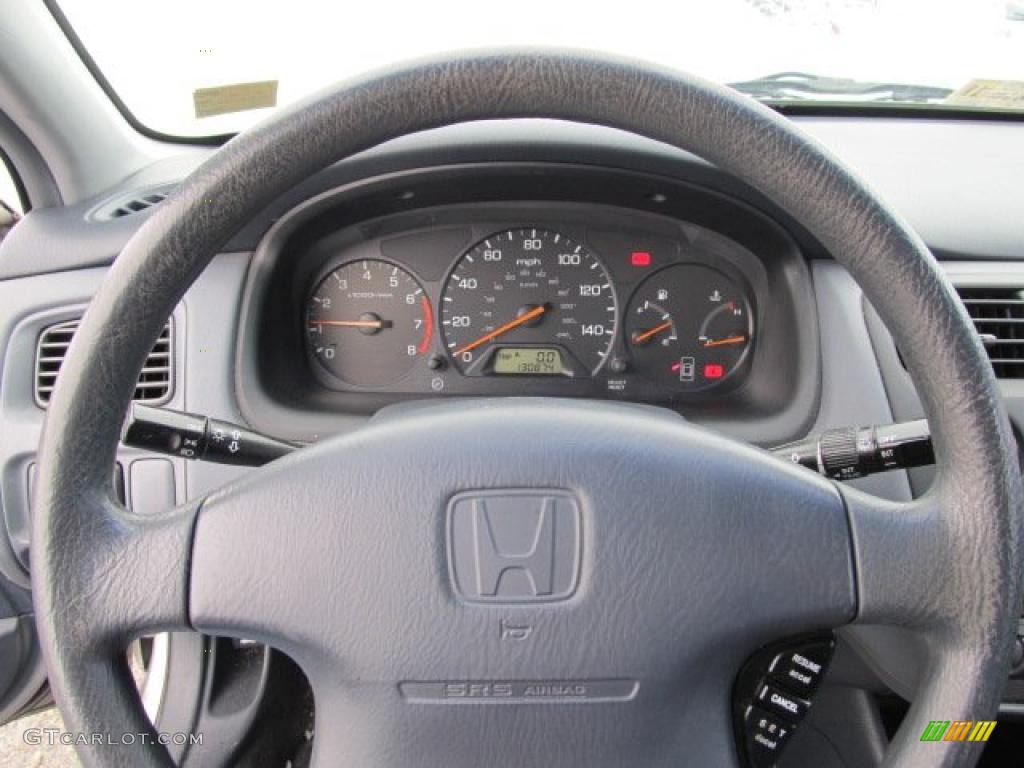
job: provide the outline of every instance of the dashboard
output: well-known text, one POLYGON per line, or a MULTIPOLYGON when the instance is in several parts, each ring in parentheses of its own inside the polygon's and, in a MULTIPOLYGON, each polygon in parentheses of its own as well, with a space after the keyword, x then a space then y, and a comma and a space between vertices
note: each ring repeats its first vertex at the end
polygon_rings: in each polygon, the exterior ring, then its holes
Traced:
POLYGON ((777 429, 766 440, 783 442, 811 417, 816 366, 815 314, 806 262, 791 236, 758 212, 704 190, 657 178, 609 170, 505 165, 439 169, 332 190, 280 218, 257 249, 247 283, 236 387, 248 419, 269 432, 295 438, 293 413, 367 414, 410 399, 487 396, 532 396, 610 399, 668 407, 697 420, 753 424, 775 419, 777 429), (391 210, 376 216, 373 201, 389 200, 391 210))

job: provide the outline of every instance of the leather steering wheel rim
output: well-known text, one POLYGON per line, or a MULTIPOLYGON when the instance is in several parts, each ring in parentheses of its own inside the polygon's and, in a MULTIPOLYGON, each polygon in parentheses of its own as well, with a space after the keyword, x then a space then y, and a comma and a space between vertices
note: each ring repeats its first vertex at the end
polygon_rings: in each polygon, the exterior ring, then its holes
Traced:
MULTIPOLYGON (((843 488, 856 598, 851 620, 907 626, 928 638, 927 678, 886 757, 889 765, 971 765, 980 745, 920 743, 920 735, 929 719, 990 719, 998 708, 1018 616, 1022 490, 1012 434, 986 354, 950 284, 925 246, 902 219, 836 158, 780 115, 725 87, 647 64, 582 53, 513 50, 416 62, 343 84, 282 112, 230 141, 172 193, 127 245, 85 313, 50 405, 39 463, 32 546, 32 580, 38 630, 55 696, 69 730, 86 733, 152 734, 121 656, 130 638, 168 628, 199 626, 191 568, 198 503, 152 519, 137 518, 110 499, 109 478, 124 415, 146 354, 178 301, 225 241, 276 196, 333 162, 405 134, 475 119, 544 118, 596 124, 629 131, 691 151, 756 188, 801 222, 850 272, 890 329, 918 386, 936 446, 937 480, 925 500, 891 505, 843 488)), ((101 742, 79 747, 85 763, 98 766, 170 764, 166 751, 155 745, 132 748, 101 742)))

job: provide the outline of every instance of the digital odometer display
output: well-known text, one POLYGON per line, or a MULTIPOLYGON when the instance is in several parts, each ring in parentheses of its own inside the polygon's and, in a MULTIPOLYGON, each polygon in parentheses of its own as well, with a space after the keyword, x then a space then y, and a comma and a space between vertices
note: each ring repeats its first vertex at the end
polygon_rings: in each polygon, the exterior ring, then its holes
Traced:
MULTIPOLYGON (((497 367, 515 364, 491 359, 503 349, 517 349, 521 353, 547 350, 558 352, 557 372, 595 372, 603 366, 616 333, 617 301, 608 273, 599 259, 582 245, 557 232, 524 228, 495 233, 473 247, 458 260, 445 285, 442 301, 441 322, 445 345, 458 369, 466 374, 514 373, 497 367)), ((549 373, 541 369, 530 373, 549 373)))
POLYGON ((497 350, 493 364, 493 372, 497 374, 544 375, 560 375, 564 373, 560 350, 547 348, 513 348, 505 347, 497 350))

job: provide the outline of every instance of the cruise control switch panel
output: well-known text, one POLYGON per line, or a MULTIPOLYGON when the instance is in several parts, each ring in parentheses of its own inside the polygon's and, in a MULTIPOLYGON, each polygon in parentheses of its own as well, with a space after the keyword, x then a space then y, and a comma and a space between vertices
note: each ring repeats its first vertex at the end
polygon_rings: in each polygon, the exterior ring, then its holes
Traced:
POLYGON ((748 660, 738 676, 734 693, 734 716, 738 747, 750 768, 769 768, 777 763, 779 757, 811 707, 814 694, 825 673, 834 649, 834 638, 830 633, 791 640, 765 647, 748 660))

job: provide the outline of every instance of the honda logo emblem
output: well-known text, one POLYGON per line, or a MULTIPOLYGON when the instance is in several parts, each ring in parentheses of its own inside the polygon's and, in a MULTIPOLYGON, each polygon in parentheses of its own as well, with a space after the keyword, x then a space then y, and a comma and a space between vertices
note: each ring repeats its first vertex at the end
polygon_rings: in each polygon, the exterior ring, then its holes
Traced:
POLYGON ((513 603, 563 600, 571 596, 577 587, 582 542, 580 511, 576 498, 564 491, 501 490, 460 493, 451 500, 448 510, 448 558, 450 575, 455 592, 467 601, 513 603))

